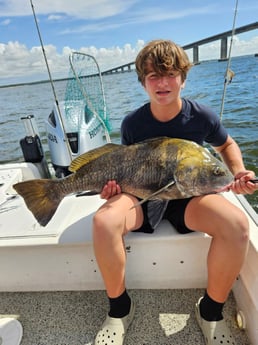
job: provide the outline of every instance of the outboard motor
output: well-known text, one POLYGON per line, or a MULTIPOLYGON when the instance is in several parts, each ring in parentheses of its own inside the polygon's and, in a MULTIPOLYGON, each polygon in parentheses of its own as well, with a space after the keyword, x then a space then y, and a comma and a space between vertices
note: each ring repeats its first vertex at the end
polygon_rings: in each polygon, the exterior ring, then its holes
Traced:
POLYGON ((68 136, 66 137, 60 117, 58 113, 57 105, 54 103, 54 107, 48 118, 46 122, 46 131, 52 164, 55 170, 56 177, 60 178, 68 175, 69 171, 68 168, 72 160, 72 152, 67 141, 68 136))
POLYGON ((80 100, 75 101, 65 102, 59 102, 59 109, 55 103, 55 105, 46 122, 46 129, 52 164, 55 170, 55 174, 57 178, 61 178, 70 174, 69 167, 73 159, 82 154, 90 150, 105 144, 106 141, 102 124, 99 121, 93 114, 91 114, 84 101, 80 100), (59 110, 61 114, 62 118, 60 118, 59 110))

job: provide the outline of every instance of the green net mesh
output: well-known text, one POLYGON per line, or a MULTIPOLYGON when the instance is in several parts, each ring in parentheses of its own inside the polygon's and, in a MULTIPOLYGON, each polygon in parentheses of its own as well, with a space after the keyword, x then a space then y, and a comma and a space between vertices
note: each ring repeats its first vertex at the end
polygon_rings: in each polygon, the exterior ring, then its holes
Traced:
POLYGON ((107 111, 104 92, 103 84, 98 64, 94 57, 83 53, 74 52, 70 57, 70 67, 67 85, 66 84, 65 99, 65 113, 66 121, 71 129, 72 130, 77 130, 80 128, 82 121, 88 124, 90 123, 89 132, 92 128, 96 128, 98 125, 102 125, 107 132, 110 133, 111 128, 107 111), (83 109, 81 115, 79 109, 83 109))

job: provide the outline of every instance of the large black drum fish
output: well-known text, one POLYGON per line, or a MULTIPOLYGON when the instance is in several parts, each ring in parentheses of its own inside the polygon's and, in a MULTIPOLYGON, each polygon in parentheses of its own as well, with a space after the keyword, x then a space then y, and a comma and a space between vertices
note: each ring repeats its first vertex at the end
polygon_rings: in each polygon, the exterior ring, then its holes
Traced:
POLYGON ((226 190, 233 180, 233 176, 221 161, 216 158, 205 148, 191 141, 163 137, 148 140, 128 146, 116 144, 107 144, 83 154, 74 160, 69 168, 72 174, 62 179, 38 179, 21 182, 14 185, 14 189, 23 197, 27 206, 40 224, 44 226, 50 221, 63 198, 70 194, 86 191, 90 194, 99 194, 108 180, 115 180, 121 186, 122 192, 131 194, 146 201, 152 199, 177 199, 219 192, 226 190))

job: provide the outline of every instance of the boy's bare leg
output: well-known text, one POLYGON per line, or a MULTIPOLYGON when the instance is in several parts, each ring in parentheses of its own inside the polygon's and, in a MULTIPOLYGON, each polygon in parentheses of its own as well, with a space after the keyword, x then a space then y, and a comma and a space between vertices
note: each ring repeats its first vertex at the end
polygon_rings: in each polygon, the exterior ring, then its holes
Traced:
POLYGON ((132 208, 138 201, 135 197, 124 194, 118 194, 107 201, 96 213, 93 220, 93 235, 95 255, 103 278, 108 296, 114 298, 121 295, 125 289, 125 273, 126 255, 124 245, 123 236, 128 232, 139 228, 143 222, 143 215, 142 208, 139 206, 132 208))
POLYGON ((207 196, 197 197, 191 200, 186 209, 185 216, 186 227, 209 234, 212 238, 207 260, 208 272, 208 282, 207 291, 210 297, 216 301, 221 303, 225 302, 232 287, 240 271, 246 256, 248 248, 249 237, 248 236, 249 230, 248 220, 242 211, 220 195, 205 195, 207 196))

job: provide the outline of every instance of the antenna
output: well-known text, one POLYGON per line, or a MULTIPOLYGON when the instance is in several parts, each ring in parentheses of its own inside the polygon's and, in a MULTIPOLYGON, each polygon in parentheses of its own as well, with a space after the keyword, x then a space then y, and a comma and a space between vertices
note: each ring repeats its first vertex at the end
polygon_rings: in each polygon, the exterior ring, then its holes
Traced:
POLYGON ((58 113, 60 120, 65 139, 64 140, 67 144, 68 149, 71 160, 72 160, 72 156, 70 148, 68 139, 66 134, 64 125, 58 100, 55 89, 49 66, 45 51, 43 42, 41 36, 39 28, 38 23, 35 12, 34 7, 32 0, 30 0, 30 2, 33 14, 34 19, 38 34, 45 62, 47 68, 48 74, 54 97, 55 102, 57 107, 58 113))

